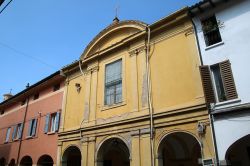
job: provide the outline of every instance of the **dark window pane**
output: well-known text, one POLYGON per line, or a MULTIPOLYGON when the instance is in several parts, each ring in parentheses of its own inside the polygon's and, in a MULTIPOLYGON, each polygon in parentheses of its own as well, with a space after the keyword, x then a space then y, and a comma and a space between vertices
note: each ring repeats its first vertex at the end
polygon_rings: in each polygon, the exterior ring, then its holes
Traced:
POLYGON ((206 45, 208 46, 218 43, 222 41, 218 25, 217 21, 215 16, 213 14, 213 16, 206 19, 202 21, 202 28, 205 40, 206 45))
POLYGON ((226 97, 224 88, 221 76, 220 68, 219 65, 215 65, 211 67, 212 73, 213 71, 214 80, 216 88, 217 98, 218 96, 218 101, 221 102, 226 100, 226 97))

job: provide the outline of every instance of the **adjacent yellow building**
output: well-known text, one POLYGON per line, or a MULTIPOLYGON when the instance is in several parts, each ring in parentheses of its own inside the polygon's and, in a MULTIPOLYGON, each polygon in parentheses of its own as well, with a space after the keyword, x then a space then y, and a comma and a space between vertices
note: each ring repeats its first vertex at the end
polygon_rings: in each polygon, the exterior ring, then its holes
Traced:
POLYGON ((88 45, 81 56, 79 62, 75 62, 63 68, 63 72, 67 77, 65 88, 64 101, 58 144, 58 161, 61 165, 84 166, 158 166, 171 165, 175 166, 188 165, 196 166, 204 159, 214 158, 214 153, 208 113, 205 103, 199 72, 200 62, 193 28, 186 7, 150 25, 137 21, 119 21, 116 17, 112 24, 99 33, 88 45))

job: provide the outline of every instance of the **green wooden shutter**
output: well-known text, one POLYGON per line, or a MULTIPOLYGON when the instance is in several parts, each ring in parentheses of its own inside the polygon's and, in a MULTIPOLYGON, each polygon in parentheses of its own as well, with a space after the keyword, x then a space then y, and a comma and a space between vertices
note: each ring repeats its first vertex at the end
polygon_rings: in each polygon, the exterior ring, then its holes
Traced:
POLYGON ((227 60, 222 62, 218 65, 220 65, 221 75, 223 81, 223 85, 225 90, 226 95, 226 99, 229 100, 238 98, 238 97, 235 85, 233 76, 230 62, 228 61, 230 60, 227 60))
POLYGON ((32 133, 30 134, 33 136, 35 136, 36 132, 37 123, 37 119, 33 119, 32 133))
POLYGON ((212 83, 210 71, 209 66, 200 66, 200 71, 202 83, 204 92, 205 98, 207 104, 211 103, 215 103, 215 97, 213 89, 213 85, 212 83))
POLYGON ((49 128, 50 114, 47 114, 46 116, 44 129, 44 133, 47 133, 49 129, 49 128))
POLYGON ((16 135, 17 129, 17 125, 15 125, 14 128, 12 135, 12 140, 14 140, 16 135))
POLYGON ((18 132, 18 139, 21 139, 22 136, 23 124, 22 122, 20 125, 20 130, 18 132))
POLYGON ((60 122, 59 124, 60 120, 60 112, 57 112, 55 122, 56 120, 55 124, 56 122, 56 126, 55 131, 58 131, 59 130, 59 126, 60 122))

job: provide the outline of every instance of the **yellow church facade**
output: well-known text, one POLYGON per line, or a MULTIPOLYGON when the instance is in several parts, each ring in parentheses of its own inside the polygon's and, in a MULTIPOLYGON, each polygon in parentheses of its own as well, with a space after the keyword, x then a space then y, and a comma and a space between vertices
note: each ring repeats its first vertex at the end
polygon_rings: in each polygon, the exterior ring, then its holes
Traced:
POLYGON ((63 68, 62 72, 66 77, 66 81, 58 144, 57 157, 58 163, 63 166, 159 166, 171 165, 175 166, 188 165, 195 166, 201 164, 203 160, 214 158, 214 152, 210 122, 205 102, 199 71, 200 61, 193 28, 186 7, 150 25, 135 20, 119 21, 116 17, 112 24, 99 33, 89 44, 84 51, 79 60, 63 68))

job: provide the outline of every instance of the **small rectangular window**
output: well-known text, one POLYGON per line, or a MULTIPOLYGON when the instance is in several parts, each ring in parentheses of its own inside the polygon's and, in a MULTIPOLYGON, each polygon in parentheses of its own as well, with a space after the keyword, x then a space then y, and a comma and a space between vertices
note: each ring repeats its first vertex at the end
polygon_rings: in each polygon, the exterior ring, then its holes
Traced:
POLYGON ((225 90, 223 85, 223 81, 222 78, 219 64, 215 64, 217 65, 214 65, 210 67, 212 74, 214 82, 214 87, 216 95, 217 101, 219 102, 226 101, 226 97, 225 90))
POLYGON ((5 112, 6 111, 2 110, 0 111, 0 115, 3 115, 5 112))
POLYGON ((50 132, 55 132, 56 126, 56 114, 51 114, 50 125, 50 132))
POLYGON ((8 142, 9 140, 11 128, 10 126, 7 130, 6 135, 5 142, 8 142))
POLYGON ((206 46, 210 46, 214 44, 218 43, 222 41, 220 33, 219 28, 215 15, 214 15, 210 17, 202 21, 201 21, 203 33, 204 35, 206 46))
POLYGON ((56 91, 60 89, 60 84, 57 84, 53 86, 53 91, 56 91))
POLYGON ((36 132, 37 123, 37 119, 33 119, 29 121, 29 125, 28 132, 27 136, 32 137, 30 136, 35 136, 36 132))
POLYGON ((15 127, 14 125, 14 129, 12 135, 12 140, 16 140, 21 138, 23 124, 21 123, 17 124, 15 127))
POLYGON ((26 99, 25 99, 21 101, 21 106, 25 104, 26 103, 26 99))
POLYGON ((37 93, 33 96, 33 100, 35 100, 39 98, 39 93, 37 93))
POLYGON ((47 114, 46 116, 44 129, 44 133, 52 133, 58 131, 59 127, 60 117, 60 112, 58 112, 51 114, 47 114))
POLYGON ((105 72, 105 105, 109 105, 116 104, 122 102, 122 61, 121 59, 106 65, 105 72))
POLYGON ((222 62, 215 64, 211 66, 201 66, 200 69, 202 81, 205 97, 207 103, 210 103, 221 102, 238 98, 238 97, 231 68, 231 63, 227 60, 222 62))

